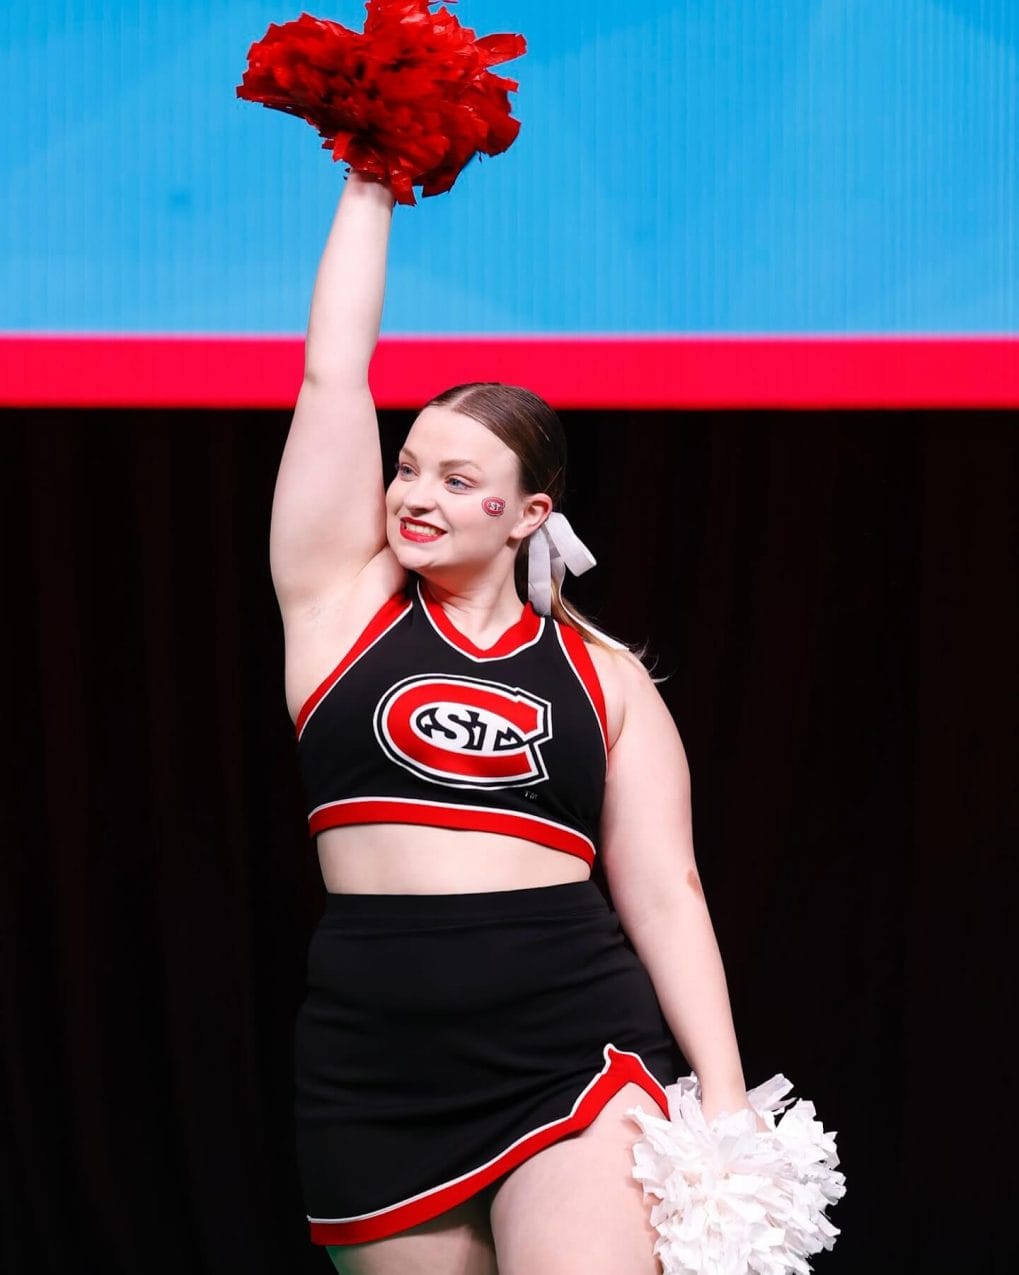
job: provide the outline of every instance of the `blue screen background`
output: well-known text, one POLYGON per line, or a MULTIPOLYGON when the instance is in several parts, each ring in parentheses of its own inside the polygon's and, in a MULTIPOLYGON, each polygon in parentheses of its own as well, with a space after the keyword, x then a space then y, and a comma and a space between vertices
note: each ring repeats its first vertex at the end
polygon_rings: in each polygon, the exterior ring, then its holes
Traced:
MULTIPOLYGON (((471 162, 450 193, 395 210, 383 334, 1006 333, 1017 329, 1017 42, 1019 7, 1013 0, 782 0, 774 5, 713 0, 649 0, 639 5, 510 0, 465 0, 452 11, 479 35, 516 30, 529 40, 526 55, 494 69, 521 82, 511 101, 522 132, 508 153, 471 162)), ((0 0, 0 64, 8 89, 0 125, 0 332, 299 334, 304 330, 315 270, 345 173, 305 122, 235 98, 251 43, 302 10, 275 0, 88 0, 32 4, 0 0)), ((365 10, 352 0, 330 0, 307 11, 360 29, 365 10)))

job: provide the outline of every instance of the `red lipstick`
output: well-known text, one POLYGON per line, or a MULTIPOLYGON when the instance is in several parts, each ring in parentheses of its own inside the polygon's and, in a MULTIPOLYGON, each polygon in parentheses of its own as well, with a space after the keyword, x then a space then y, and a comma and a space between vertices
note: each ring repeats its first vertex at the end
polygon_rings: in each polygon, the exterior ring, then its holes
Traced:
POLYGON ((445 532, 435 527, 434 531, 438 534, 415 532, 407 526, 408 520, 423 526, 433 526, 421 520, 413 520, 401 519, 400 532, 403 538, 420 543, 427 543, 435 541, 445 532))

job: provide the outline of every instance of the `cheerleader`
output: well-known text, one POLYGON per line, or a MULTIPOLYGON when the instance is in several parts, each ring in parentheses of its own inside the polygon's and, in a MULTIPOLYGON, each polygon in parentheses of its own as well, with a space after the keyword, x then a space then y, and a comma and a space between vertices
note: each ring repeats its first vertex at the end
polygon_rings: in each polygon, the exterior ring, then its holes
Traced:
POLYGON ((306 15, 255 44, 240 95, 306 117, 351 165, 315 279, 307 334, 304 378, 278 472, 270 532, 271 570, 285 630, 285 688, 327 903, 308 947, 307 990, 294 1029, 297 1158, 311 1237, 346 1275, 638 1275, 796 1271, 836 1233, 819 1210, 837 1193, 834 1148, 803 1102, 784 1142, 773 1120, 785 1078, 747 1094, 723 969, 692 846, 689 773, 681 738, 639 654, 602 632, 562 596, 566 570, 579 574, 595 562, 562 511, 567 459, 562 424, 547 402, 525 388, 482 380, 451 387, 421 406, 389 475, 384 475, 368 368, 379 335, 393 204, 447 191, 476 149, 498 154, 517 136, 505 93, 516 85, 486 69, 523 51, 521 36, 481 39, 423 0, 370 0, 364 35, 306 15), (611 899, 591 879, 599 862, 611 899))
POLYGON ((633 1105, 669 1114, 664 1089, 688 1063, 699 1077, 705 1116, 749 1107, 723 969, 693 852, 688 765, 676 726, 641 660, 586 621, 562 596, 562 569, 585 554, 561 511, 566 456, 561 424, 547 404, 524 388, 488 383, 452 387, 420 410, 384 488, 376 414, 366 375, 380 326, 393 197, 384 184, 350 173, 315 278, 307 337, 305 374, 279 469, 271 522, 271 569, 285 629, 286 691, 328 903, 308 952, 308 990, 295 1031, 297 1147, 312 1241, 327 1247, 338 1270, 356 1275, 440 1273, 656 1275, 655 1231, 632 1167, 633 1105), (612 907, 590 877, 596 854, 603 867, 612 907))

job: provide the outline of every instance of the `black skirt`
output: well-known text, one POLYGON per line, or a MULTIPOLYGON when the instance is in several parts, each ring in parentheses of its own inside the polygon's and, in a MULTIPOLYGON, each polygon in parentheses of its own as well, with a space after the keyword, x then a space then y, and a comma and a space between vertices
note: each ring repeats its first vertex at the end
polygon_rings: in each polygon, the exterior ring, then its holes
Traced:
POLYGON ((685 1069, 648 975, 595 882, 588 881, 484 893, 404 895, 331 894, 308 948, 308 990, 295 1025, 296 1136, 299 1173, 314 1244, 353 1244, 390 1236, 436 1216, 483 1189, 539 1150, 586 1127, 623 1084, 634 1080, 667 1113, 664 1089, 685 1069))

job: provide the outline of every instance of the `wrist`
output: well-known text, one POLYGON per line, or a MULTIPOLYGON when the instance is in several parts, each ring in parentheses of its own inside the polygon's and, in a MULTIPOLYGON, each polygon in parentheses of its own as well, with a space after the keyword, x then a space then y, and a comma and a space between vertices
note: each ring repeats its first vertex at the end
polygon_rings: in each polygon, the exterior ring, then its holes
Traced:
POLYGON ((702 1097, 701 1104, 701 1110, 704 1118, 709 1124, 717 1117, 723 1114, 732 1115, 743 1110, 752 1110, 745 1094, 737 1096, 731 1096, 726 1099, 714 1099, 710 1097, 702 1097))
POLYGON ((395 203, 395 197, 386 182, 355 169, 351 169, 346 179, 346 187, 358 191, 358 197, 374 201, 391 209, 395 203))
POLYGON ((701 1084, 701 1108, 709 1118, 722 1111, 732 1112, 749 1107, 746 1088, 733 1084, 719 1085, 701 1084))

